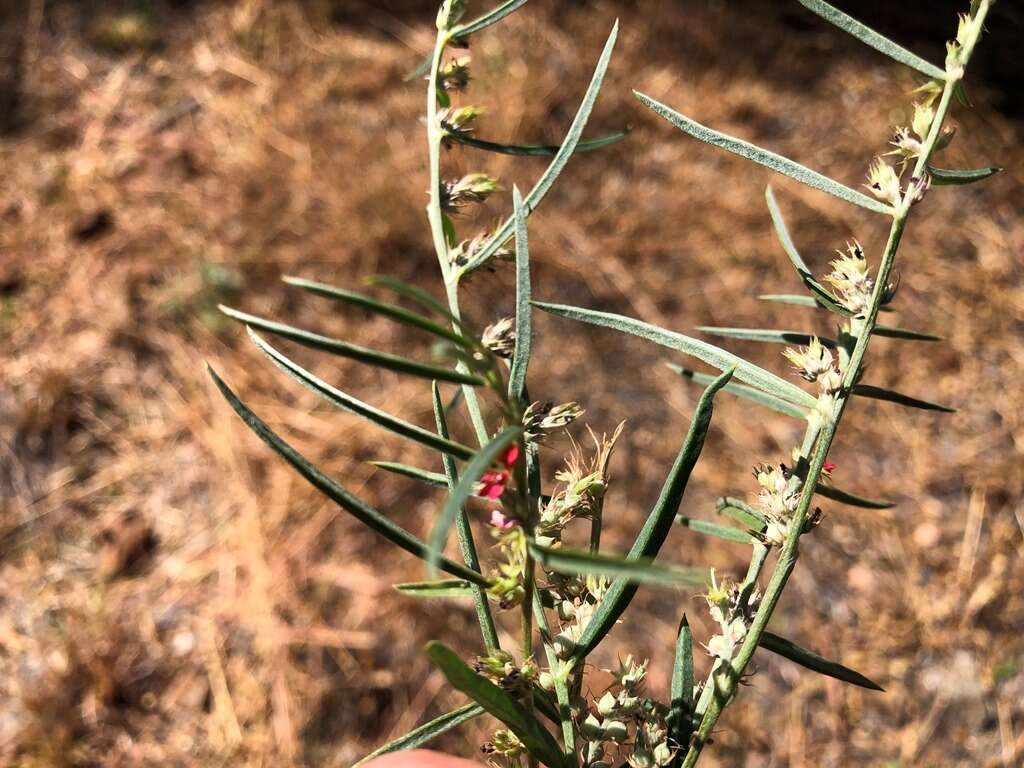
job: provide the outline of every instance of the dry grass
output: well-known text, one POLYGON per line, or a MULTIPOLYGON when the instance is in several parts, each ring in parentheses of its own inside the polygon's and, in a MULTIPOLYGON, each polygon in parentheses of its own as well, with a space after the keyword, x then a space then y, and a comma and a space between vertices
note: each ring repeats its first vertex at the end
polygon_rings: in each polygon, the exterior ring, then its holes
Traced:
MULTIPOLYGON (((428 608, 393 595, 389 585, 423 571, 312 493, 246 431, 214 393, 202 369, 209 359, 250 404, 306 453, 413 530, 425 530, 438 501, 415 486, 379 478, 366 459, 426 460, 408 446, 324 406, 277 375, 214 311, 225 300, 392 350, 423 341, 389 325, 285 290, 276 279, 288 272, 348 285, 377 272, 438 286, 425 223, 422 86, 401 79, 429 46, 429 2, 385 12, 362 6, 251 0, 124 20, 33 0, 11 25, 24 24, 21 124, 0 141, 0 702, 0 763, 18 765, 341 765, 457 701, 418 650, 435 636, 471 652, 472 611, 428 608)), ((975 112, 962 111, 949 165, 1003 163, 1010 170, 984 187, 933 191, 905 240, 898 322, 943 333, 945 344, 928 346, 881 340, 873 347, 870 381, 953 404, 961 412, 948 418, 864 402, 852 411, 833 456, 842 486, 902 502, 895 510, 871 513, 828 504, 826 522, 809 541, 776 621, 779 631, 860 669, 888 688, 881 696, 834 684, 772 658, 757 658, 753 685, 724 720, 708 765, 842 766, 853 765, 1018 766, 1024 758, 1024 461, 1024 376, 1020 126, 987 108, 996 97, 977 84, 975 112)), ((766 144, 854 183, 906 108, 909 77, 818 25, 796 33, 771 9, 744 18, 729 4, 694 2, 691 12, 664 15, 654 0, 588 5, 539 3, 475 42, 473 97, 488 109, 480 134, 496 140, 558 141, 614 16, 624 22, 620 48, 591 126, 594 134, 637 124, 629 142, 574 162, 530 228, 539 297, 628 312, 680 330, 699 324, 812 326, 811 316, 764 306, 754 295, 798 287, 771 235, 761 195, 767 175, 684 138, 640 111, 628 93, 633 86, 723 129, 766 144)), ((533 390, 537 397, 583 401, 598 432, 629 418, 609 510, 612 541, 625 542, 653 500, 697 396, 665 370, 662 352, 609 334, 540 317, 533 390)), ((747 491, 753 461, 779 459, 798 436, 795 426, 724 398, 685 505, 707 515, 715 495, 747 491)), ((817 269, 850 234, 878 253, 883 223, 812 192, 781 183, 780 197, 803 249, 817 269)), ((643 589, 612 645, 651 656, 654 686, 665 689, 674 627, 685 609, 705 636, 698 604, 676 594, 643 589)), ((376 404, 428 424, 429 398, 416 382, 300 353, 316 370, 376 404)), ((511 275, 501 267, 470 282, 465 308, 480 325, 511 308, 511 275)), ((665 553, 672 559, 736 570, 744 553, 676 532, 665 553)), ((528 184, 543 162, 458 152, 448 155, 452 170, 484 166, 507 184, 528 184)), ((736 346, 779 370, 778 350, 736 346)), ((470 755, 476 734, 470 728, 446 746, 470 755)))

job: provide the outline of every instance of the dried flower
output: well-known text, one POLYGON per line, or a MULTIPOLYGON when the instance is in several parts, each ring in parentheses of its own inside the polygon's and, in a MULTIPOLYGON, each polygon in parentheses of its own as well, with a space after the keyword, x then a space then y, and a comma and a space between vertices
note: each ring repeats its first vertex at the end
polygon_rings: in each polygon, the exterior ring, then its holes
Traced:
POLYGON ((550 403, 533 402, 526 410, 523 416, 523 425, 526 438, 531 441, 540 441, 553 432, 564 428, 584 414, 584 410, 577 402, 570 402, 557 405, 550 403))
POLYGON ((448 212, 454 212, 461 208, 471 204, 484 202, 493 193, 501 189, 500 185, 497 180, 485 173, 471 173, 454 182, 443 182, 441 190, 441 208, 448 212))
POLYGON ((498 357, 505 358, 511 358, 515 349, 516 339, 515 322, 512 317, 505 317, 486 327, 481 337, 481 341, 484 347, 498 357))
POLYGON ((869 169, 868 182, 867 186, 877 198, 894 206, 899 206, 902 197, 899 178, 895 171, 880 157, 874 160, 869 169))
POLYGON ((813 382, 822 374, 832 369, 833 361, 832 353, 823 345, 817 337, 812 337, 809 346, 796 350, 788 347, 782 354, 798 369, 800 374, 805 380, 813 382))
POLYGON ((470 57, 458 57, 450 60, 439 69, 437 76, 439 87, 446 91, 464 91, 471 79, 469 69, 470 57))

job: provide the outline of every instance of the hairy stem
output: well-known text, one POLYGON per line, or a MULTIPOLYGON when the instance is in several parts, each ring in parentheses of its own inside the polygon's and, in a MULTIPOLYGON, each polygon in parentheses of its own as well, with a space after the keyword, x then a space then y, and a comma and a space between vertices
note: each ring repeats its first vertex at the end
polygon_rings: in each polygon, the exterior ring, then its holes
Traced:
MULTIPOLYGON (((682 763, 682 768, 691 768, 696 764, 709 737, 723 711, 734 695, 738 684, 757 648, 798 559, 799 541, 811 509, 812 499, 823 469, 827 455, 850 398, 853 386, 861 375, 865 356, 887 288, 903 233, 911 211, 911 195, 906 195, 894 213, 889 235, 878 271, 870 307, 856 335, 856 342, 845 370, 841 389, 831 412, 812 419, 809 425, 803 454, 809 461, 798 506, 789 525, 789 531, 761 603, 738 653, 729 663, 716 664, 705 684, 701 703, 706 705, 699 728, 682 763)), ((927 170, 927 165, 935 149, 955 91, 963 77, 963 67, 949 72, 930 130, 911 176, 920 178, 927 170)), ((980 36, 991 0, 981 0, 962 51, 962 64, 966 65, 980 36)), ((754 560, 763 556, 755 549, 754 560)))
MULTIPOLYGON (((460 318, 457 289, 457 285, 451 280, 448 256, 448 245, 444 229, 441 201, 441 179, 440 162, 441 144, 443 137, 437 110, 438 70, 449 39, 448 32, 443 30, 438 32, 428 77, 427 110, 427 125, 429 180, 430 185, 427 212, 434 246, 445 285, 450 311, 456 318, 460 318)), ((489 648, 500 648, 495 622, 485 594, 475 594, 475 601, 481 632, 485 645, 489 648)), ((478 441, 481 446, 487 442, 488 434, 481 412, 475 389, 471 386, 464 386, 463 392, 478 441)), ((480 570, 471 529, 463 511, 458 520, 460 541, 463 545, 463 555, 468 565, 476 570, 480 570)), ((466 365, 459 363, 459 370, 469 371, 466 365)), ((453 322, 453 330, 459 330, 453 322)))

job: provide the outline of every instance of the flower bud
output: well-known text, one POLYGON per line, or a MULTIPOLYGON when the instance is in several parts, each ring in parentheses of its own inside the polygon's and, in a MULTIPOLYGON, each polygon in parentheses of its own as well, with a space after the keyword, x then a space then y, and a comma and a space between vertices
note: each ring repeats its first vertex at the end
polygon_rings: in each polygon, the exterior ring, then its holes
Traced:
POLYGON ((599 701, 597 705, 598 711, 602 716, 607 717, 612 715, 620 709, 617 697, 610 692, 606 692, 599 701))
POLYGON ((581 726, 581 732, 587 739, 592 741, 600 739, 604 733, 600 722, 595 715, 589 713, 581 726))
POLYGON ((616 743, 623 743, 628 737, 628 727, 624 722, 616 720, 605 720, 602 725, 605 738, 616 743))

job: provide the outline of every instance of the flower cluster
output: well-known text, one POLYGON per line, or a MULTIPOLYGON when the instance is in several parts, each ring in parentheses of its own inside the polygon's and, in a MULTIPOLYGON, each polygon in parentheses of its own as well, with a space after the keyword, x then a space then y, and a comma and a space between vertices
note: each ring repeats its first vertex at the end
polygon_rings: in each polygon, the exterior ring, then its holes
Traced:
POLYGON ((705 646, 711 656, 726 662, 731 660, 737 648, 743 641, 760 601, 760 594, 755 588, 748 597, 744 597, 740 584, 724 579, 720 585, 716 581, 714 570, 711 575, 711 587, 705 597, 712 619, 718 623, 721 629, 720 633, 713 636, 705 646))
POLYGON ((484 202, 492 194, 501 189, 500 185, 497 180, 485 173, 475 172, 466 175, 454 182, 448 181, 441 183, 441 208, 448 213, 454 213, 469 205, 484 202))
POLYGON ((475 672, 487 678, 506 691, 521 699, 531 691, 533 685, 537 682, 539 671, 533 660, 527 659, 521 666, 517 666, 512 655, 502 650, 492 651, 489 656, 478 656, 472 666, 475 672))
POLYGON ((498 357, 507 359, 512 357, 515 349, 516 337, 515 323, 513 317, 504 317, 486 327, 481 337, 481 342, 485 348, 498 357))
POLYGON ((838 292, 841 303, 856 316, 864 316, 870 307, 871 297, 874 283, 870 276, 864 252, 859 242, 855 240, 852 244, 848 242, 846 252, 837 250, 838 258, 831 261, 832 271, 824 279, 833 285, 838 292))
POLYGON ((504 758, 504 764, 508 766, 520 766, 519 757, 526 753, 526 749, 524 745, 514 733, 506 729, 501 729, 494 732, 490 741, 480 746, 480 752, 491 757, 504 758))
POLYGON ((616 670, 604 670, 613 674, 613 684, 596 703, 597 712, 588 714, 581 727, 581 733, 588 740, 585 765, 589 768, 606 768, 614 763, 605 759, 609 748, 625 744, 633 731, 632 750, 626 761, 633 768, 655 768, 669 765, 676 751, 670 743, 667 722, 668 708, 643 694, 647 671, 647 660, 639 664, 629 655, 616 670))
POLYGON ((533 402, 525 411, 523 417, 523 424, 526 440, 533 442, 540 442, 551 433, 563 429, 585 413, 584 409, 576 402, 571 402, 555 405, 550 402, 545 403, 533 402))

